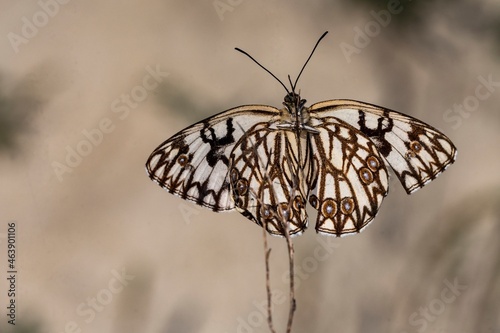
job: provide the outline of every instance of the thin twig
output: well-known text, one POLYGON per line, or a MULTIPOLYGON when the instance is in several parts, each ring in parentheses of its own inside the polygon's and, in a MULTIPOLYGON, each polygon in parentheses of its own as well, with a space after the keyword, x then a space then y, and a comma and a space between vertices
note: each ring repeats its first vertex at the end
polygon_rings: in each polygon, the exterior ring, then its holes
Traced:
POLYGON ((289 261, 290 285, 290 299, 289 316, 287 326, 287 333, 291 332, 294 314, 296 309, 296 305, 294 287, 294 252, 293 243, 291 237, 289 233, 289 227, 287 222, 286 224, 286 234, 285 236, 287 244, 288 249, 289 261))
MULTIPOLYGON (((290 286, 290 299, 289 314, 286 333, 290 333, 292 328, 294 313, 296 309, 295 293, 294 288, 294 252, 293 243, 290 234, 290 230, 289 221, 283 221, 285 226, 285 237, 287 245, 288 250, 289 262, 290 286)), ((300 192, 300 187, 299 183, 295 177, 294 187, 298 188, 300 192)), ((290 210, 292 206, 292 199, 291 197, 288 206, 290 210)), ((299 144, 299 150, 300 148, 300 142, 299 144)), ((289 158, 288 154, 286 158, 289 158)))
MULTIPOLYGON (((296 309, 296 304, 294 286, 294 253, 293 242, 290 235, 290 227, 289 225, 290 221, 286 220, 284 214, 282 214, 281 219, 282 225, 284 225, 284 236, 286 240, 288 252, 289 260, 290 288, 290 300, 289 313, 286 332, 290 333, 292 328, 294 314, 296 309)), ((268 302, 268 324, 272 333, 275 333, 273 324, 271 307, 272 297, 270 288, 269 259, 271 249, 268 249, 267 242, 267 224, 263 225, 264 233, 264 244, 266 251, 266 283, 268 302)), ((291 209, 292 202, 288 202, 288 209, 291 209)), ((267 172, 265 176, 267 178, 269 183, 271 183, 267 172)), ((274 191, 273 187, 269 188, 274 191)), ((260 198, 256 199, 261 202, 260 198)), ((278 213, 277 216, 281 216, 278 213)))
POLYGON ((264 249, 265 255, 266 278, 266 286, 267 298, 268 308, 267 306, 268 313, 268 317, 267 319, 269 328, 272 333, 276 333, 273 326, 272 311, 272 296, 270 286, 270 277, 269 260, 271 252, 271 248, 268 248, 267 237, 267 230, 266 226, 263 226, 264 249))

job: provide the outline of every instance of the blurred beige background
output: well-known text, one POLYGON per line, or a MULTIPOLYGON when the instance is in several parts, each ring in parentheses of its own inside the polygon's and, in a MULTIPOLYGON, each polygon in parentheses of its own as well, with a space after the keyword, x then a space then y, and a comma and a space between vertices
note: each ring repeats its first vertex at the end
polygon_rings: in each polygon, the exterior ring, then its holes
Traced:
MULTIPOLYGON (((500 88, 500 6, 497 0, 422 1, 277 1, 219 0, 181 2, 152 0, 144 2, 47 0, 24 2, 3 0, 0 5, 0 244, 1 332, 269 332, 262 309, 266 299, 262 230, 237 213, 215 214, 170 195, 147 178, 143 166, 151 151, 164 140, 191 123, 237 105, 257 103, 281 106, 285 91, 274 79, 233 48, 245 49, 283 80, 295 77, 320 34, 329 31, 297 85, 309 103, 335 98, 352 98, 388 107, 418 118, 444 131, 459 149, 457 162, 435 181, 409 197, 393 175, 390 192, 374 222, 362 234, 340 239, 316 235, 313 228, 295 239, 298 305, 293 332, 500 332, 500 224, 499 122, 500 88), (10 222, 16 222, 17 251, 16 326, 7 324, 7 229, 10 222)), ((287 257, 284 239, 270 238, 272 287, 277 295, 287 293, 287 257)), ((278 296, 275 307, 275 322, 279 332, 284 332, 289 304, 278 296)))

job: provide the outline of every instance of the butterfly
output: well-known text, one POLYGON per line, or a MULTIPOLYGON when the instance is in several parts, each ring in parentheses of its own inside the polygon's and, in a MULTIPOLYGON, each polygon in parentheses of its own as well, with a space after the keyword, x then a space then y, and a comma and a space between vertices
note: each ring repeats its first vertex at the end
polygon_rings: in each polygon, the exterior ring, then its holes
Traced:
POLYGON ((308 227, 306 208, 307 202, 317 211, 316 232, 339 236, 359 232, 374 219, 388 190, 389 166, 393 170, 407 193, 411 194, 434 179, 456 160, 457 150, 451 140, 438 130, 419 120, 389 109, 363 102, 339 99, 324 101, 308 106, 295 89, 299 78, 322 38, 328 33, 326 31, 317 42, 294 83, 289 79, 291 91, 273 74, 244 51, 235 48, 249 57, 281 83, 287 92, 281 109, 265 105, 246 105, 227 110, 188 127, 169 138, 153 151, 146 163, 146 169, 150 178, 171 193, 217 212, 236 210, 274 235, 299 234, 308 227))

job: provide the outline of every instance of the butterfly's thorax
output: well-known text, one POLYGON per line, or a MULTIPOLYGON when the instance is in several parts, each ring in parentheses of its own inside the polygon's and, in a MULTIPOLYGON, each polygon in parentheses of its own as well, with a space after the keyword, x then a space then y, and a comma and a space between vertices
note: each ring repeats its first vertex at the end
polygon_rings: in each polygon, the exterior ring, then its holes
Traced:
POLYGON ((313 133, 317 133, 317 130, 310 126, 309 125, 310 119, 309 108, 305 106, 306 101, 305 99, 301 99, 299 94, 292 92, 285 96, 283 104, 286 107, 280 111, 282 111, 281 118, 281 122, 277 126, 278 129, 287 130, 295 130, 298 135, 302 136, 306 132, 313 133))

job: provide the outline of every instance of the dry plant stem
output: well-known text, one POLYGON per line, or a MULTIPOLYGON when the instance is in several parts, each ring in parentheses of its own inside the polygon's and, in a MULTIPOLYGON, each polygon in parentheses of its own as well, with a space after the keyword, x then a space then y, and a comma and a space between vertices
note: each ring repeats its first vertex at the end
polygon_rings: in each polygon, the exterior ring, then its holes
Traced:
MULTIPOLYGON (((273 323, 272 314, 272 295, 270 287, 270 268, 269 261, 271 250, 268 246, 267 237, 267 224, 262 226, 263 235, 265 259, 266 277, 266 288, 267 298, 268 308, 267 306, 268 315, 267 322, 271 333, 276 333, 273 323)), ((261 203, 261 199, 256 195, 252 189, 250 189, 253 196, 261 203)))
MULTIPOLYGON (((287 245, 289 258, 290 289, 290 300, 289 315, 286 332, 290 333, 292 328, 293 322, 294 313, 296 309, 296 305, 294 289, 294 253, 293 242, 290 235, 289 230, 289 226, 288 222, 284 221, 285 229, 285 237, 287 245)), ((273 325, 272 314, 272 295, 270 287, 270 274, 269 261, 271 250, 268 246, 267 239, 267 225, 263 227, 264 248, 265 256, 266 278, 266 286, 268 306, 268 325, 270 329, 271 333, 276 333, 273 325)))
POLYGON ((264 247, 265 256, 266 278, 266 287, 268 307, 267 309, 268 311, 268 317, 267 319, 269 328, 270 328, 271 333, 276 333, 273 326, 272 313, 272 296, 270 286, 270 277, 269 260, 271 252, 271 248, 268 248, 267 237, 267 225, 262 228, 263 229, 264 247))
POLYGON ((287 333, 290 333, 292 328, 294 314, 296 307, 295 295, 294 290, 294 252, 293 243, 289 231, 289 223, 285 222, 286 229, 285 236, 286 240, 288 249, 289 261, 290 286, 290 299, 289 316, 287 326, 287 333))

